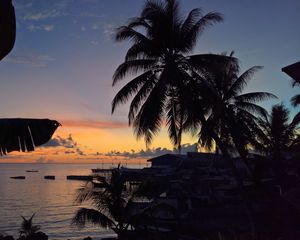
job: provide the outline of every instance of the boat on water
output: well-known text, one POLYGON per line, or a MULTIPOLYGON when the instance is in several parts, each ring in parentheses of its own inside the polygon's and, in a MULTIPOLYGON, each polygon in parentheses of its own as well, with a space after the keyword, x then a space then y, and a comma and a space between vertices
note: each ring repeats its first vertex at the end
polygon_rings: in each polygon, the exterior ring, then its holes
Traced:
POLYGON ((54 180, 55 180, 55 176, 53 175, 47 175, 43 177, 45 178, 43 179, 54 180))
POLYGON ((26 170, 26 172, 40 172, 37 170, 26 170))
POLYGON ((13 177, 9 177, 12 179, 25 179, 25 176, 15 176, 13 177))

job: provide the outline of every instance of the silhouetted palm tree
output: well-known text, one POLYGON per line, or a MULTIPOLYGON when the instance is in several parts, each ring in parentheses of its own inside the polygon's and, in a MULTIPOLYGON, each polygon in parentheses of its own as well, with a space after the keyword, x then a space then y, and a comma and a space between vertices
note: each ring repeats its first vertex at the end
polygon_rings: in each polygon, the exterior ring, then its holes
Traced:
MULTIPOLYGON (((235 165, 232 160, 232 152, 237 151, 244 158, 246 158, 247 152, 246 145, 255 140, 253 131, 259 129, 257 125, 257 115, 266 114, 265 110, 256 104, 257 101, 276 96, 265 92, 241 93, 253 74, 261 67, 253 67, 244 72, 243 74, 239 75, 240 70, 237 62, 231 60, 233 53, 231 53, 227 61, 217 64, 214 71, 210 71, 205 80, 200 80, 198 86, 191 91, 189 96, 194 99, 194 103, 189 111, 191 113, 184 126, 184 129, 194 132, 198 132, 201 129, 199 133, 199 144, 209 149, 214 146, 221 151, 225 159, 229 165, 241 187, 242 181, 237 172, 235 165)), ((198 73, 195 73, 198 80, 198 73)))
POLYGON ((119 168, 112 170, 112 175, 108 181, 103 177, 98 177, 96 181, 92 181, 82 188, 78 189, 78 194, 75 202, 80 204, 84 202, 88 201, 92 204, 93 208, 80 208, 76 213, 73 219, 73 224, 80 226, 85 226, 86 222, 89 222, 106 228, 109 227, 118 234, 119 239, 121 240, 130 225, 130 218, 133 217, 131 210, 134 193, 126 188, 125 184, 125 180, 121 173, 119 168))
POLYGON ((265 117, 261 119, 260 124, 264 134, 259 134, 259 145, 256 145, 256 149, 261 152, 262 152, 273 160, 274 168, 276 174, 279 179, 284 171, 284 158, 286 154, 290 153, 293 148, 298 144, 299 144, 300 136, 298 132, 300 121, 300 117, 298 113, 289 123, 289 116, 290 112, 284 105, 280 104, 273 107, 270 115, 266 115, 265 117))
POLYGON ((188 110, 190 105, 193 104, 189 96, 191 90, 197 82, 192 74, 194 71, 201 72, 201 78, 208 71, 214 69, 214 62, 224 61, 228 57, 211 54, 206 54, 192 55, 188 56, 194 48, 199 37, 206 27, 223 20, 221 14, 214 12, 203 15, 201 9, 193 9, 184 20, 181 17, 179 5, 177 0, 153 1, 151 0, 146 2, 139 17, 134 18, 129 21, 128 25, 122 26, 117 30, 116 37, 117 41, 129 40, 133 43, 127 52, 124 62, 117 68, 113 77, 113 85, 130 74, 135 74, 142 73, 133 79, 122 88, 115 96, 112 103, 112 114, 119 104, 124 104, 133 96, 130 106, 128 116, 129 120, 129 124, 133 126, 137 138, 144 137, 146 144, 150 144, 154 135, 158 133, 164 120, 168 128, 169 136, 173 144, 180 149, 182 132, 184 123, 190 113, 188 110))
MULTIPOLYGON (((60 124, 56 121, 47 119, 24 119, 17 118, 13 119, 0 119, 0 155, 8 153, 12 151, 30 151, 34 150, 34 147, 41 145, 45 143, 50 139, 57 128, 60 124)), ((10 0, 1 0, 0 3, 0 61, 11 51, 13 47, 15 42, 16 32, 16 26, 15 13, 14 8, 10 0)))
POLYGON ((36 225, 33 225, 33 217, 36 215, 34 214, 28 219, 24 218, 26 217, 21 216, 23 219, 23 221, 21 225, 20 234, 20 239, 23 239, 28 240, 32 239, 35 234, 37 234, 40 229, 40 226, 36 225))
POLYGON ((246 159, 248 151, 246 146, 256 141, 255 136, 255 132, 259 130, 258 121, 258 116, 264 116, 267 114, 266 110, 257 104, 257 102, 271 98, 276 98, 274 95, 266 92, 257 92, 243 93, 244 88, 250 80, 254 73, 262 67, 255 66, 247 70, 239 76, 239 69, 236 64, 233 65, 229 62, 220 66, 217 71, 211 73, 207 79, 209 80, 207 87, 203 86, 201 91, 202 96, 199 107, 207 110, 206 124, 201 123, 200 119, 198 120, 200 125, 202 125, 199 135, 199 142, 207 148, 211 148, 214 144, 215 140, 211 134, 212 128, 217 133, 220 139, 229 151, 237 151, 242 158, 246 159))

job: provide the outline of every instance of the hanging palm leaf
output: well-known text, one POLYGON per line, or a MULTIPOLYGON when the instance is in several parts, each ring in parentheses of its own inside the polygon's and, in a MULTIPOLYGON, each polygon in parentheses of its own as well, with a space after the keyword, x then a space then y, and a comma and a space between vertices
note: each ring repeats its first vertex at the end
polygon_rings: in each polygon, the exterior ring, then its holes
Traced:
POLYGON ((0 3, 0 60, 1 60, 11 51, 13 47, 15 42, 16 32, 16 26, 15 13, 14 8, 11 2, 11 0, 1 0, 0 3))
POLYGON ((14 119, 0 119, 0 155, 4 155, 10 152, 15 151, 23 151, 21 152, 29 151, 33 151, 35 147, 44 144, 51 139, 52 136, 59 125, 61 124, 54 120, 44 119, 27 119, 18 118, 14 119))

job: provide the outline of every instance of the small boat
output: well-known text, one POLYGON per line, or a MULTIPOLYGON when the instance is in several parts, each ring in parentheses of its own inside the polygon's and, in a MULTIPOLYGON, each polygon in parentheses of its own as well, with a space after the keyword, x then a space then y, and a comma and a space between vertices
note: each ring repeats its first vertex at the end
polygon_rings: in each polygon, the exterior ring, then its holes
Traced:
POLYGON ((38 170, 26 170, 26 172, 38 172, 38 170))
POLYGON ((15 176, 13 177, 9 177, 12 179, 25 179, 25 176, 15 176))

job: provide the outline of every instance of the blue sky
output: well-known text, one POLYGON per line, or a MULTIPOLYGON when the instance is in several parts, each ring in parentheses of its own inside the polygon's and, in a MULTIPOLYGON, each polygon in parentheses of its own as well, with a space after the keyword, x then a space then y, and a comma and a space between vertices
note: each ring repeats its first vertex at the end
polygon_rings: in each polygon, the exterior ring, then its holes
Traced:
MULTIPOLYGON (((111 116, 110 111, 111 101, 114 95, 123 84, 119 84, 113 89, 111 85, 113 73, 118 64, 122 62, 128 43, 115 43, 112 39, 113 29, 127 22, 130 17, 138 16, 144 1, 138 0, 13 0, 17 17, 17 37, 14 49, 0 65, 1 86, 0 91, 0 117, 25 117, 48 118, 56 119, 62 122, 78 121, 78 125, 90 121, 94 128, 110 128, 109 122, 114 126, 120 126, 122 134, 134 138, 131 130, 126 126, 127 118, 127 110, 126 106, 119 108, 115 115, 111 116)), ((254 76, 246 91, 268 91, 277 95, 279 100, 261 104, 268 108, 273 104, 282 101, 288 105, 291 97, 299 92, 299 88, 292 88, 289 77, 281 72, 281 68, 300 60, 300 32, 299 28, 300 18, 300 0, 229 0, 225 1, 217 0, 181 0, 183 13, 200 6, 205 12, 212 11, 218 11, 224 15, 224 22, 209 28, 202 34, 194 53, 217 53, 235 51, 235 56, 240 59, 242 71, 257 64, 265 67, 254 76)), ((115 141, 121 146, 123 140, 119 139, 120 132, 116 131, 115 141)), ((153 144, 160 147, 163 136, 153 144)), ((105 150, 115 150, 106 146, 105 150)), ((69 134, 73 131, 70 127, 69 134)))

